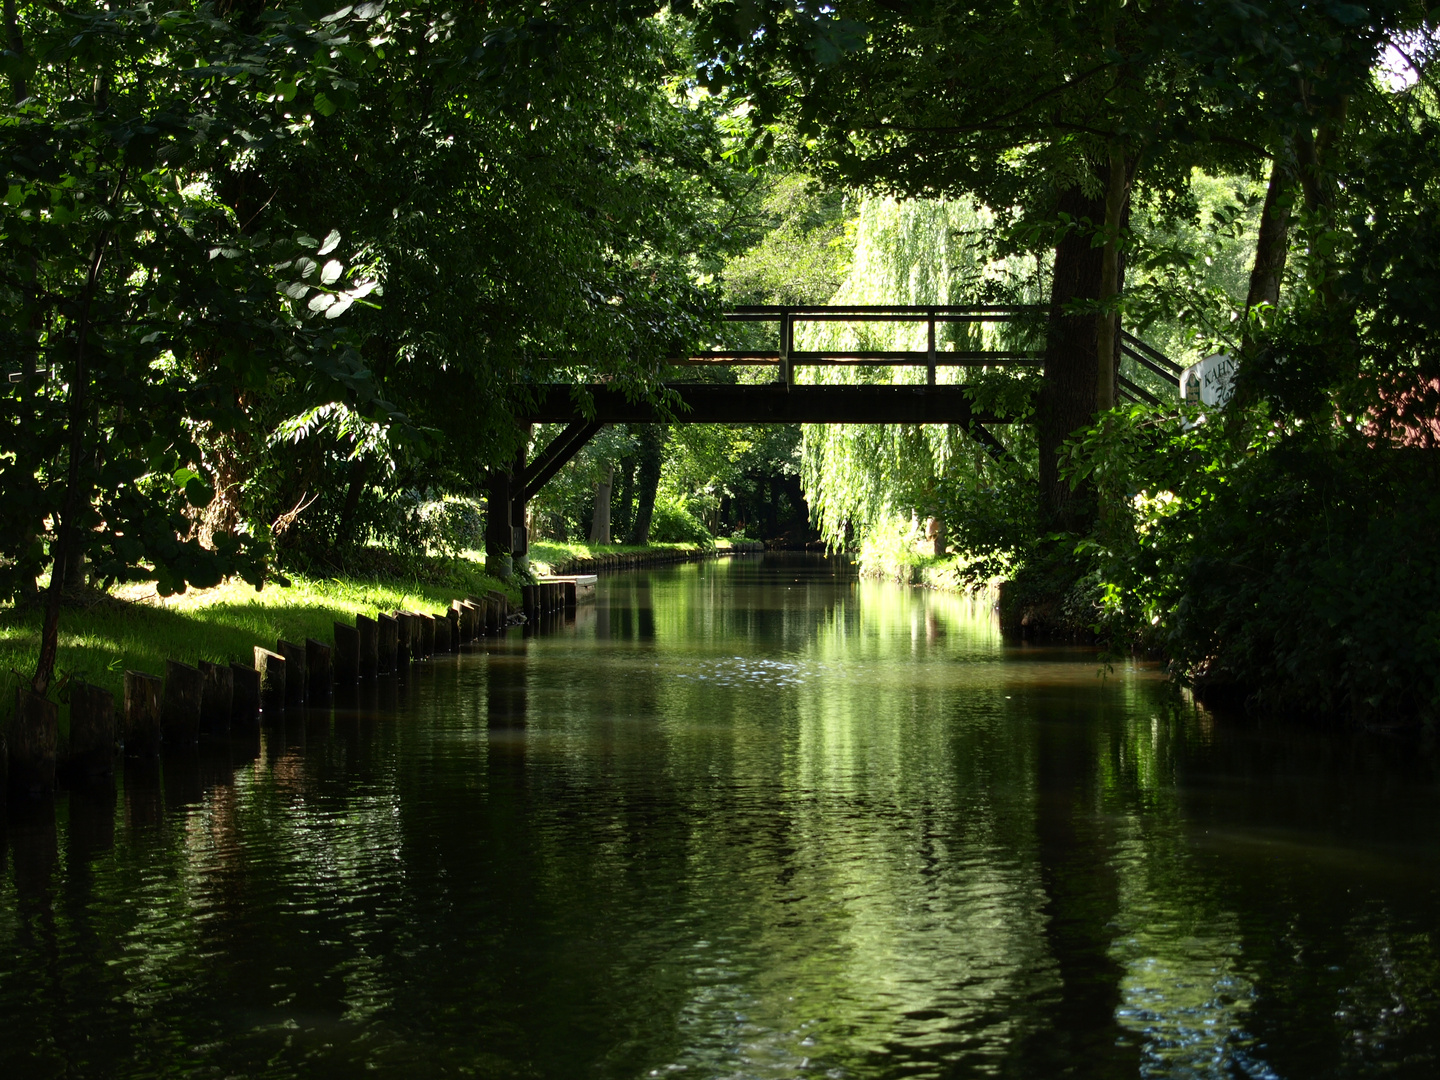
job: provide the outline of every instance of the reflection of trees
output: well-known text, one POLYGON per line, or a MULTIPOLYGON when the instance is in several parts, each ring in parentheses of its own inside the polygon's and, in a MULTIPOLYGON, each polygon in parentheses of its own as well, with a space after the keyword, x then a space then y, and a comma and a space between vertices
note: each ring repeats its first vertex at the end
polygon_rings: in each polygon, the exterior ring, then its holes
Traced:
POLYGON ((0 1072, 13 1046, 64 1045, 75 1015, 89 1018, 84 1054, 154 1072, 223 1064, 229 1072, 305 1072, 312 1054, 334 1067, 629 1077, 676 1064, 697 1075, 796 1076, 802 1063, 855 1075, 1322 1076, 1424 1073, 1436 1042, 1435 777, 1426 757, 1274 729, 1240 730, 1170 705, 1152 677, 1095 678, 1095 664, 1066 649, 998 650, 987 612, 946 597, 802 574, 775 590, 741 564, 681 568, 609 590, 608 640, 511 636, 459 660, 415 667, 400 717, 347 709, 303 720, 304 740, 274 727, 194 759, 130 763, 114 789, 63 793, 48 824, 10 820, 0 857, 0 947, 17 960, 0 983, 0 1072))

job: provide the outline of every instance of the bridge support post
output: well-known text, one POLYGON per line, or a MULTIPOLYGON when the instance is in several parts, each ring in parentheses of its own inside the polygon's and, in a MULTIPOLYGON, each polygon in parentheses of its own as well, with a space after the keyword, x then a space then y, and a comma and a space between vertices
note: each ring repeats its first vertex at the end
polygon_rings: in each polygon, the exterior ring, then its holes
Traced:
POLYGON ((513 540, 511 499, 512 477, 508 471, 491 468, 487 483, 487 517, 485 535, 487 573, 503 580, 512 577, 514 570, 512 552, 513 540))
POLYGON ((518 572, 528 571, 528 531, 526 523, 526 513, 528 502, 524 481, 527 454, 532 425, 524 424, 522 442, 511 471, 510 495, 511 553, 513 571, 518 572))
POLYGON ((486 572, 503 580, 528 567, 528 533, 525 523, 525 514, 528 501, 525 485, 526 459, 531 429, 529 422, 522 425, 522 441, 516 457, 508 469, 492 468, 487 479, 487 509, 485 535, 486 572))
POLYGON ((779 334, 779 358, 780 380, 788 391, 793 383, 793 364, 791 356, 793 349, 793 319, 791 313, 786 310, 782 310, 780 319, 779 334))
POLYGON ((936 310, 932 308, 928 313, 927 377, 926 381, 928 386, 936 386, 937 378, 936 310))

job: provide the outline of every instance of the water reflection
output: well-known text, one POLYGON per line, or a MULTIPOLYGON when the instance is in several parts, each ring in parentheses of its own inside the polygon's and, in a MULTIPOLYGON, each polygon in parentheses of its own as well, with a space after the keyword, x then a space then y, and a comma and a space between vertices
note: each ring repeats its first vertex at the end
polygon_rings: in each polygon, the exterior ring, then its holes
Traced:
POLYGON ((843 565, 819 559, 706 563, 602 580, 599 603, 532 636, 518 630, 337 693, 333 708, 310 708, 160 760, 128 759, 118 783, 62 791, 56 801, 11 810, 0 853, 0 1070, 9 1075, 346 1075, 357 1072, 544 1077, 1074 1076, 1219 1077, 1430 1076, 1440 1007, 1440 796, 1432 754, 1382 742, 1222 724, 1171 696, 1154 670, 1134 664, 1100 680, 1095 656, 1077 648, 1003 644, 983 603, 855 581, 843 565))

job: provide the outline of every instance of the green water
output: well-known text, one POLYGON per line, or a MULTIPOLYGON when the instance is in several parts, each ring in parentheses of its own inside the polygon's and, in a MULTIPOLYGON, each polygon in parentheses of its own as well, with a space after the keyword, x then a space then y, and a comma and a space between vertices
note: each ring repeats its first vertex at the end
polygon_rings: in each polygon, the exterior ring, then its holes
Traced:
POLYGON ((958 598, 856 581, 844 563, 771 555, 601 579, 599 603, 538 636, 513 635, 363 688, 350 699, 204 744, 198 754, 128 764, 112 783, 61 791, 52 802, 11 804, 0 843, 0 1076, 715 1078, 1050 1077, 1432 1077, 1440 1073, 1440 791, 1435 760, 1423 743, 1222 722, 1172 696, 1154 667, 1127 663, 1102 680, 1091 651, 1004 644, 989 613, 958 598))

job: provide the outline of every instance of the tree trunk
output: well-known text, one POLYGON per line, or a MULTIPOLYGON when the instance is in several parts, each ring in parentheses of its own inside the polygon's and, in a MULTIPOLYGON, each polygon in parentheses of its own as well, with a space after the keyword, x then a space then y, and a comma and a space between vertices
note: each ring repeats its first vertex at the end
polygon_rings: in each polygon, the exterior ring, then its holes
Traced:
POLYGON ((619 498, 612 521, 613 531, 617 534, 628 534, 634 531, 636 520, 633 510, 636 493, 635 487, 636 479, 636 457, 632 454, 622 459, 619 466, 620 480, 619 498))
POLYGON ((782 489, 779 477, 772 476, 768 478, 762 478, 761 483, 768 494, 763 503, 763 510, 766 535, 763 539, 770 540, 777 538, 779 533, 779 509, 778 504, 782 489))
POLYGON ((630 536, 630 543, 638 545, 648 544, 658 486, 661 475, 665 437, 665 429, 662 425, 650 424, 642 428, 637 467, 638 503, 630 536))
POLYGON ((1116 379, 1115 360, 1118 344, 1118 312, 1112 310, 1120 293, 1120 235, 1125 207, 1128 201, 1129 187, 1124 151, 1119 145, 1113 145, 1110 149, 1104 211, 1105 242, 1102 250, 1100 299, 1104 309, 1097 317, 1096 329, 1097 347, 1097 379, 1096 410, 1102 413, 1114 407, 1116 398, 1116 379))
POLYGON ((1267 304, 1272 308, 1278 307, 1279 293, 1288 251, 1288 235, 1291 208, 1289 192, 1290 171, 1281 153, 1273 161, 1260 223, 1246 304, 1247 325, 1250 311, 1261 304, 1267 304))
MULTIPOLYGON (((1334 210, 1335 186, 1328 174, 1330 148, 1343 127, 1348 109, 1348 97, 1342 96, 1330 104, 1313 137, 1308 127, 1302 127, 1295 140, 1298 173, 1306 209, 1320 220, 1324 227, 1329 227, 1334 210)), ((1310 271, 1318 291, 1328 306, 1338 302, 1332 273, 1333 257, 1316 257, 1311 260, 1310 271)))
POLYGON ((349 478, 345 501, 337 525, 335 537, 335 546, 337 550, 351 545, 354 541, 353 532, 360 499, 370 471, 370 461, 365 457, 352 462, 349 472, 349 478))
POLYGON ((508 578, 513 571, 512 547, 513 543, 511 497, 512 479, 509 472, 493 466, 488 473, 485 540, 487 573, 500 578, 508 578))
MULTIPOLYGON (((1065 438, 1092 422, 1097 398, 1098 354, 1095 316, 1068 313, 1064 310, 1072 301, 1099 300, 1101 287, 1103 250, 1093 246, 1090 230, 1079 226, 1068 231, 1056 247, 1042 382, 1037 411, 1037 434, 1040 454, 1039 471, 1042 528, 1083 532, 1094 516, 1094 499, 1086 487, 1075 491, 1060 475, 1060 454, 1065 438)), ((1089 197, 1077 186, 1062 192, 1057 209, 1074 220, 1085 218, 1092 222, 1103 220, 1106 205, 1102 197, 1089 197)))
POLYGON ((784 480, 784 488, 790 504, 790 520, 793 527, 803 536, 809 536, 809 523, 808 508, 805 501, 800 476, 797 474, 787 474, 784 480))
POLYGON ((524 478, 526 473, 531 427, 523 424, 523 437, 515 457, 511 473, 512 479, 510 495, 511 552, 512 562, 516 570, 522 571, 528 568, 529 533, 527 516, 528 504, 524 494, 524 478))
POLYGON ((603 479, 597 482, 594 511, 589 539, 592 544, 611 544, 610 531, 611 497, 614 474, 614 465, 608 467, 603 479))

